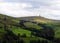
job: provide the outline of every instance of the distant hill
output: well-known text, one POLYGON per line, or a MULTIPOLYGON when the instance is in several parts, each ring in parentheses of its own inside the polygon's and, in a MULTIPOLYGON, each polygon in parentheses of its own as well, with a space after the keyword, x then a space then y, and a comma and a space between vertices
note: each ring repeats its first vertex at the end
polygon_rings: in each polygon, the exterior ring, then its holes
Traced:
POLYGON ((24 20, 36 22, 41 23, 42 22, 43 23, 47 23, 52 22, 59 23, 60 21, 60 20, 54 20, 46 18, 39 16, 34 16, 22 17, 17 17, 17 18, 5 15, 1 14, 0 15, 0 19, 3 19, 4 17, 8 18, 6 19, 14 22, 19 22, 20 20, 24 20))
POLYGON ((18 19, 23 20, 31 21, 38 22, 46 23, 51 22, 60 22, 60 20, 53 20, 49 19, 39 16, 29 16, 27 17, 21 17, 18 19))
POLYGON ((16 24, 20 21, 16 18, 12 17, 6 15, 0 14, 0 24, 2 21, 2 23, 6 22, 6 24, 16 24), (7 20, 4 20, 5 19, 7 20))

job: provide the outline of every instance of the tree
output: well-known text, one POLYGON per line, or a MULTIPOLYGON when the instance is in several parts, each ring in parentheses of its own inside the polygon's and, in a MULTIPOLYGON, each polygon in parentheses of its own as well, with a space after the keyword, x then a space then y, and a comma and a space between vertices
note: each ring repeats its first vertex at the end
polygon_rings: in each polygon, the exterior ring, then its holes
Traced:
POLYGON ((27 37, 26 34, 24 34, 20 37, 27 37))

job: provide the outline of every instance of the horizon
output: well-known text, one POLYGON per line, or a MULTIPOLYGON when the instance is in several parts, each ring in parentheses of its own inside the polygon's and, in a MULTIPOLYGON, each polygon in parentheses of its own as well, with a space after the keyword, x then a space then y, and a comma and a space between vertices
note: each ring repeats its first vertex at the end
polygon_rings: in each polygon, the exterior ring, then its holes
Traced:
POLYGON ((0 0, 0 13, 3 14, 14 17, 20 17, 33 16, 39 16, 40 15, 41 16, 49 19, 60 20, 60 0, 0 0))

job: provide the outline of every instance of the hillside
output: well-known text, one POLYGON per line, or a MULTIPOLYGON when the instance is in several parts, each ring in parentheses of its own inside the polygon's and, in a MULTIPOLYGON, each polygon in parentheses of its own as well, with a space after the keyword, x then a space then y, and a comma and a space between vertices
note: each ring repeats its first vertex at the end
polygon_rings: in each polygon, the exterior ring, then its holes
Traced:
MULTIPOLYGON (((18 37, 19 34, 21 35, 19 37, 21 37, 21 39, 26 39, 24 40, 25 41, 25 43, 28 43, 30 40, 38 40, 38 39, 42 41, 42 40, 45 40, 46 41, 47 40, 49 43, 53 43, 51 40, 53 40, 54 37, 56 39, 56 38, 60 38, 60 29, 59 29, 60 28, 60 24, 59 21, 56 21, 56 20, 50 20, 42 17, 21 17, 21 18, 14 18, 14 17, 6 16, 6 15, 2 15, 2 14, 0 14, 0 39, 3 40, 3 37, 2 36, 4 36, 4 34, 14 34, 11 36, 11 35, 9 35, 9 37, 14 37, 15 36, 15 37, 18 37), (7 27, 8 31, 6 30, 7 27), (47 34, 47 37, 46 37, 47 34), (9 33, 9 32, 11 32, 9 33), (23 38, 22 37, 23 37, 23 38), (24 38, 25 37, 25 38, 24 38)), ((13 38, 12 38, 13 39, 13 38)), ((15 42, 16 43, 16 42, 15 42)), ((35 43, 35 42, 34 42, 35 43)), ((43 42, 42 42, 43 43, 43 42)))
POLYGON ((19 23, 19 19, 17 19, 13 17, 8 16, 6 15, 0 14, 0 23, 4 25, 4 24, 8 26, 10 26, 13 25, 11 26, 18 24, 19 23))
POLYGON ((15 22, 19 22, 19 20, 24 20, 36 22, 41 23, 39 22, 46 23, 53 22, 57 23, 58 22, 59 24, 60 20, 53 20, 49 19, 39 16, 33 16, 23 17, 17 18, 5 15, 1 14, 0 15, 0 19, 3 19, 5 17, 9 20, 11 20, 15 22))
POLYGON ((39 26, 36 25, 37 22, 38 24, 41 23, 41 24, 47 24, 48 26, 54 26, 55 28, 57 28, 55 29, 56 30, 56 29, 59 30, 59 29, 58 29, 59 27, 58 26, 60 26, 60 24, 59 21, 56 21, 56 20, 50 20, 50 19, 47 19, 43 17, 35 17, 34 15, 33 17, 21 17, 21 18, 14 18, 14 17, 6 16, 6 15, 0 14, 0 23, 4 24, 5 23, 6 25, 8 25, 8 26, 11 25, 12 27, 13 25, 18 25, 21 20, 23 20, 26 21, 27 23, 24 23, 26 26, 31 27, 31 26, 33 27, 33 26, 36 26, 34 28, 37 28, 37 27, 40 28, 39 26), (30 23, 30 22, 35 22, 35 25, 33 23, 30 23), (6 21, 3 19, 6 18, 6 21), (29 22, 29 21, 31 21, 29 22))
POLYGON ((37 23, 41 22, 44 23, 55 22, 55 23, 60 22, 60 20, 53 20, 46 18, 39 16, 31 16, 27 17, 22 17, 18 18, 18 19, 30 21, 39 22, 37 23))

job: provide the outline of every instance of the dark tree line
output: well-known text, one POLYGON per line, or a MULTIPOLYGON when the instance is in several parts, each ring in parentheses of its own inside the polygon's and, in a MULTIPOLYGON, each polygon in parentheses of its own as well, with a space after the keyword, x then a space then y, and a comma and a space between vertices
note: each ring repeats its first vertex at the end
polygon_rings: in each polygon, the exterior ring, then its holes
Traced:
MULTIPOLYGON (((52 43, 58 43, 56 42, 60 43, 60 39, 57 39, 53 36, 55 36, 54 28, 52 27, 46 26, 46 24, 43 24, 39 23, 36 25, 43 27, 43 29, 42 30, 38 30, 33 28, 27 28, 24 24, 25 22, 29 22, 31 21, 27 21, 21 20, 19 24, 20 24, 21 27, 23 27, 28 30, 32 31, 31 34, 32 35, 40 37, 45 38, 52 41, 52 43)), ((41 42, 39 43, 49 43, 45 40, 41 42)), ((30 22, 35 24, 36 24, 36 22, 30 22)), ((34 41, 33 39, 33 42, 34 43, 37 43, 35 42, 34 41)), ((30 42, 32 43, 32 41, 30 42)))
MULTIPOLYGON (((23 38, 21 37, 26 38, 27 37, 26 34, 24 34, 21 36, 20 34, 16 35, 10 30, 7 28, 5 28, 7 26, 3 27, 6 29, 4 29, 5 31, 5 32, 2 37, 2 39, 0 39, 0 43, 24 43, 24 40, 20 38, 23 38)), ((47 42, 49 41, 45 40, 40 41, 40 39, 36 40, 32 40, 32 39, 28 42, 31 43, 47 43, 45 42, 49 43, 47 42)), ((32 34, 31 33, 31 35, 32 35, 32 34)))
MULTIPOLYGON (((7 29, 7 31, 6 29, 4 35, 3 33, 1 40, 0 38, 0 43, 23 43, 25 42, 21 39, 19 38, 21 38, 20 35, 21 34, 16 35, 11 31, 7 29)), ((23 35, 23 37, 24 37, 24 36, 23 35)))
MULTIPOLYGON (((52 27, 46 27, 45 24, 36 24, 42 27, 44 28, 42 30, 38 30, 33 28, 27 28, 24 24, 25 22, 29 22, 31 21, 27 21, 21 20, 19 24, 19 26, 27 30, 33 31, 31 33, 31 38, 32 36, 33 35, 37 37, 41 37, 52 41, 52 43, 60 43, 60 39, 58 39, 54 38, 54 31, 52 27)), ((4 24, 4 28, 5 32, 2 36, 2 39, 0 39, 0 43, 24 43, 24 40, 20 38, 22 38, 22 37, 26 38, 27 37, 26 34, 23 34, 21 37, 20 34, 16 35, 5 25, 7 24, 4 24)), ((50 43, 46 40, 42 40, 38 39, 39 40, 32 40, 32 39, 28 42, 31 43, 50 43)), ((6 21, 6 18, 3 19, 6 21)), ((30 23, 34 23, 36 22, 32 22, 30 23)), ((1 27, 0 26, 0 28, 1 28, 1 27)))
MULTIPOLYGON (((35 35, 36 36, 45 38, 49 40, 53 40, 54 38, 55 33, 54 32, 53 28, 51 27, 46 26, 46 24, 37 23, 39 24, 36 25, 43 27, 43 29, 42 30, 38 30, 33 28, 27 28, 24 24, 25 22, 29 22, 27 21, 21 20, 19 24, 20 26, 21 27, 22 27, 27 30, 32 31, 32 35, 35 35)), ((35 22, 31 22, 34 23, 35 25, 35 22)))

